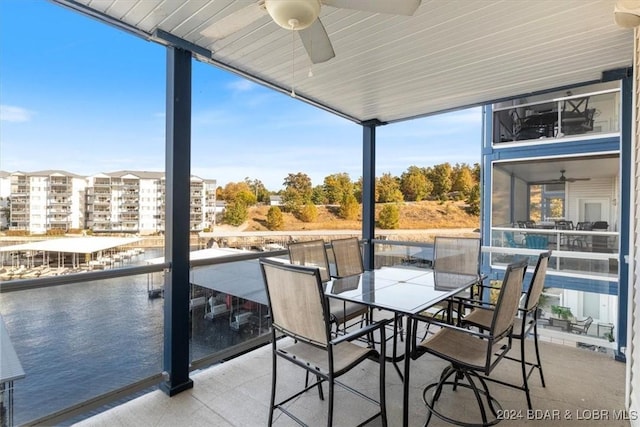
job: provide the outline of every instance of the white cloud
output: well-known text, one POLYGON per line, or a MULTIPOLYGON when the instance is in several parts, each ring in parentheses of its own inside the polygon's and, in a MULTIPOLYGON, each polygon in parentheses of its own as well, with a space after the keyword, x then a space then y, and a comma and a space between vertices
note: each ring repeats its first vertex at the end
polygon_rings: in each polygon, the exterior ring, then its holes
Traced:
POLYGON ((249 80, 245 79, 235 79, 228 84, 228 88, 231 90, 238 92, 245 92, 250 91, 257 87, 257 85, 249 80))
POLYGON ((0 105, 0 121, 15 122, 26 122, 30 121, 34 113, 26 109, 25 108, 7 105, 0 105))

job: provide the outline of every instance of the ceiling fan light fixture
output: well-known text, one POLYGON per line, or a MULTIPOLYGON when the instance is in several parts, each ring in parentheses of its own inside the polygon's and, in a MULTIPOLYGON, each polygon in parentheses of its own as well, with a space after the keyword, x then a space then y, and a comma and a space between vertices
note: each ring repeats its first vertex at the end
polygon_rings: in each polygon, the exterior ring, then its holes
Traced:
POLYGON ((640 0, 618 0, 614 7, 614 18, 617 25, 624 28, 633 28, 640 25, 640 0))
POLYGON ((265 0, 265 8, 274 21, 283 28, 290 30, 302 30, 309 27, 319 16, 321 5, 320 0, 265 0))

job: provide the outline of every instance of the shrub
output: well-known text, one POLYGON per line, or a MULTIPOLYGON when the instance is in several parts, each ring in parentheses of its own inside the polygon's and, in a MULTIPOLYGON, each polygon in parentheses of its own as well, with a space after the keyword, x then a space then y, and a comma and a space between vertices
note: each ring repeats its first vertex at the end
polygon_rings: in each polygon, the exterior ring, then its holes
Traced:
POLYGON ((395 204, 386 204, 382 209, 379 215, 378 222, 378 227, 385 229, 399 229, 399 207, 395 204))
POLYGON ((239 201, 234 201, 226 205, 225 210, 223 216, 223 221, 228 224, 234 226, 239 226, 247 220, 248 216, 248 210, 246 206, 243 202, 239 201))
POLYGON ((301 221, 309 223, 317 220, 318 215, 318 211, 316 206, 312 202, 307 202, 300 210, 298 213, 298 216, 301 221))
POLYGON ((342 199, 339 208, 338 214, 340 218, 347 220, 356 220, 358 217, 359 209, 359 205, 354 195, 352 194, 345 194, 342 199))
POLYGON ((5 233, 6 236, 26 236, 30 235, 29 231, 27 230, 7 230, 5 233))
POLYGON ((284 227, 284 220, 282 212, 279 207, 275 206, 271 206, 268 211, 266 225, 269 230, 282 230, 284 227))

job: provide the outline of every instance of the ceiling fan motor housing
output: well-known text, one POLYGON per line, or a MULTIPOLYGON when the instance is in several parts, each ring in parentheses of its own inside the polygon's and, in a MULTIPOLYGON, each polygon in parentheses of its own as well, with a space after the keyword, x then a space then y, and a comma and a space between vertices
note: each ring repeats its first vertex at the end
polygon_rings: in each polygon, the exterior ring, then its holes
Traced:
POLYGON ((302 30, 309 27, 316 20, 319 15, 321 6, 320 0, 265 0, 265 8, 274 21, 280 26, 289 30, 302 30))

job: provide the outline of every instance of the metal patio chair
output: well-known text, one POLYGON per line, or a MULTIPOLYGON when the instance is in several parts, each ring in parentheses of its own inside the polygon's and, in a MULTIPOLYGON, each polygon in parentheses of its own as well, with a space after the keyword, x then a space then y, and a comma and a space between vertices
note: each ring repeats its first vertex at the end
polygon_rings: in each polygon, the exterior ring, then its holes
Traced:
POLYGON ((416 346, 410 356, 416 359, 427 352, 450 363, 441 373, 439 381, 426 386, 423 392, 423 399, 428 410, 425 426, 429 423, 433 414, 444 421, 459 425, 492 425, 499 422, 500 404, 490 393, 485 378, 489 376, 513 345, 511 335, 521 293, 523 276, 526 269, 526 260, 507 265, 502 287, 492 314, 489 329, 479 332, 439 322, 440 329, 416 346), (454 418, 455 414, 445 414, 443 408, 438 408, 437 403, 445 386, 451 386, 454 391, 459 387, 471 389, 478 405, 482 422, 477 424, 454 418), (491 418, 487 413, 487 406, 491 413, 491 418))
POLYGON ((358 237, 332 240, 331 245, 334 257, 336 270, 336 277, 346 277, 361 274, 364 270, 362 255, 358 237))
POLYGON ((379 406, 380 410, 361 424, 364 424, 380 416, 383 427, 387 425, 385 395, 385 321, 371 323, 364 328, 346 335, 336 337, 332 334, 329 309, 319 268, 285 264, 275 260, 261 259, 260 263, 266 289, 272 321, 272 382, 268 425, 272 425, 275 410, 279 410, 301 425, 306 425, 290 411, 287 404, 297 397, 309 390, 317 387, 320 395, 320 399, 324 399, 322 383, 327 381, 329 393, 327 425, 333 425, 334 393, 335 384, 379 406), (318 380, 276 403, 275 398, 277 387, 277 362, 278 358, 288 361, 314 375, 318 380), (336 379, 362 363, 368 358, 379 364, 379 400, 363 394, 336 379), (376 331, 382 336, 380 353, 373 348, 355 344, 352 341, 376 331), (280 334, 292 338, 292 340, 279 339, 280 334))
MULTIPOLYGON (((292 264, 315 267, 319 268, 321 280, 324 283, 331 281, 330 268, 324 241, 322 240, 307 241, 288 244, 289 257, 292 264)), ((332 322, 336 325, 336 333, 340 332, 341 326, 343 332, 346 332, 347 324, 350 320, 366 315, 368 311, 366 306, 356 303, 343 301, 333 298, 329 298, 329 304, 332 322)))
MULTIPOLYGON (((448 273, 465 274, 477 277, 480 283, 480 239, 476 238, 441 236, 436 236, 434 242, 434 255, 433 268, 435 272, 448 273)), ((421 313, 422 317, 431 317, 449 322, 453 321, 454 316, 459 316, 459 309, 462 308, 460 304, 456 304, 457 298, 453 297, 435 305, 428 311, 421 313)), ((473 293, 461 296, 467 298, 472 297, 473 293)), ((429 331, 429 323, 425 331, 425 338, 429 331)))
MULTIPOLYGON (((523 304, 519 307, 517 317, 515 318, 513 330, 511 337, 520 341, 520 357, 505 356, 506 358, 521 363, 522 384, 514 384, 492 379, 488 380, 525 391, 528 408, 532 409, 528 380, 534 369, 538 369, 541 381, 542 387, 546 387, 544 378, 539 350, 537 325, 539 312, 538 308, 540 296, 542 295, 549 259, 552 252, 543 252, 539 256, 530 284, 524 295, 523 304), (535 362, 526 362, 525 357, 525 340, 531 333, 533 337, 536 358, 535 362)), ((461 326, 473 326, 485 330, 489 329, 493 314, 493 308, 487 308, 478 306, 469 314, 461 319, 461 326)))

